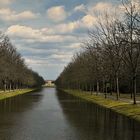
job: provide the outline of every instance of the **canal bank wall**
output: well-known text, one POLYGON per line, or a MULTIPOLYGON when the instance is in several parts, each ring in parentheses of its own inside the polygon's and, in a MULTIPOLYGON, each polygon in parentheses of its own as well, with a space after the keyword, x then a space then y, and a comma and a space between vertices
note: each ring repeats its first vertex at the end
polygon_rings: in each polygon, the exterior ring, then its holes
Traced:
POLYGON ((107 98, 106 99, 102 96, 97 95, 93 94, 92 95, 88 92, 79 91, 75 90, 63 90, 64 92, 80 98, 88 101, 101 106, 112 110, 120 114, 124 115, 128 117, 136 120, 140 122, 140 105, 136 104, 135 106, 134 104, 123 101, 119 101, 107 98))
POLYGON ((0 100, 1 100, 12 97, 20 95, 27 93, 32 92, 38 89, 21 89, 19 90, 12 91, 0 92, 0 100))

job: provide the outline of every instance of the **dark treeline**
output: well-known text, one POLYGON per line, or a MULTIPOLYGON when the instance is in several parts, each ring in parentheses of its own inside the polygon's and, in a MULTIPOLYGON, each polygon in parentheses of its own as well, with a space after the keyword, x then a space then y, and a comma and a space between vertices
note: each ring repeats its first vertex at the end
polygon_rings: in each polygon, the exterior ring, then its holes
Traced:
POLYGON ((120 17, 116 16, 113 17, 108 14, 105 14, 104 17, 99 19, 98 24, 92 31, 89 31, 89 39, 82 44, 83 50, 75 55, 72 60, 67 66, 57 79, 56 81, 56 85, 61 88, 72 89, 76 89, 88 91, 96 91, 97 95, 100 92, 104 93, 106 98, 107 93, 111 94, 115 91, 117 100, 119 99, 120 93, 130 93, 131 98, 133 98, 135 105, 136 101, 136 93, 140 92, 140 2, 136 3, 131 1, 123 1, 122 4, 123 10, 120 17))
POLYGON ((0 33, 0 89, 5 91, 8 90, 20 89, 30 87, 36 87, 40 86, 44 83, 44 79, 35 72, 30 69, 25 65, 24 60, 25 59, 22 59, 20 54, 16 51, 16 49, 12 44, 10 41, 9 37, 8 37, 1 32, 0 33))

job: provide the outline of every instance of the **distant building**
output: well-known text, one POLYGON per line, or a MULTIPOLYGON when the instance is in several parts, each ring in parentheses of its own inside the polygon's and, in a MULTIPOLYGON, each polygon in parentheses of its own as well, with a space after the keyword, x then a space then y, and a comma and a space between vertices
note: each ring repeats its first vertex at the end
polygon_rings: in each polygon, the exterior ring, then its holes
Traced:
POLYGON ((56 86, 55 85, 53 80, 46 80, 45 82, 45 86, 50 87, 56 86))

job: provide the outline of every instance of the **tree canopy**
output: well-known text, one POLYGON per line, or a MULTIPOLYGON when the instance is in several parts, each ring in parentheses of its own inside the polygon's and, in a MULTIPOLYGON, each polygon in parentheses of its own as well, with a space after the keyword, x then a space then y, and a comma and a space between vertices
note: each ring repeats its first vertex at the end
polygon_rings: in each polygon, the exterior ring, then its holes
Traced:
POLYGON ((105 94, 109 92, 112 94, 112 92, 116 92, 116 97, 118 101, 120 92, 127 92, 131 93, 131 98, 133 97, 135 105, 136 101, 135 96, 136 96, 136 92, 140 92, 140 7, 140 3, 135 3, 126 0, 122 3, 124 8, 123 12, 119 18, 115 17, 116 16, 112 17, 107 13, 98 21, 98 25, 94 29, 89 31, 89 39, 82 44, 83 50, 75 55, 71 62, 64 69, 64 70, 57 79, 56 83, 58 87, 65 88, 85 90, 96 91, 98 95, 99 91, 105 94))
POLYGON ((16 49, 11 42, 8 36, 7 36, 1 32, 0 33, 0 88, 4 90, 9 89, 7 90, 16 89, 27 87, 33 87, 42 86, 40 85, 44 84, 44 79, 37 73, 27 67, 25 63, 23 58, 21 57, 20 53, 18 53, 16 49))

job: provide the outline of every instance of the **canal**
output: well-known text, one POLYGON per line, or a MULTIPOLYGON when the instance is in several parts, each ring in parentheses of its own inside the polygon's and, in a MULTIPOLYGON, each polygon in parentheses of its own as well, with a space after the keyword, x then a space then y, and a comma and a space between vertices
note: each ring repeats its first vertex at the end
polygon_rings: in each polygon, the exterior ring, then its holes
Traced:
POLYGON ((0 140, 140 140, 140 124, 137 122, 126 117, 119 115, 116 113, 80 99, 59 91, 54 88, 43 88, 43 89, 35 92, 22 95, 0 101, 0 140))

